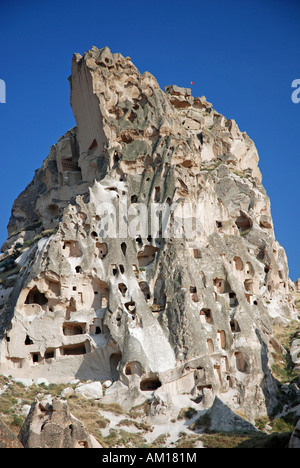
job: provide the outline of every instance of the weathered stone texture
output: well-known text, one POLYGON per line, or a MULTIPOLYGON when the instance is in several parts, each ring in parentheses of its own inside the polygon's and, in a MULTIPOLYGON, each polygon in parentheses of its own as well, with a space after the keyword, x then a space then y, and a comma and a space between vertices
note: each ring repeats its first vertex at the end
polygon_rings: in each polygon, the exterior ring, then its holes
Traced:
POLYGON ((0 448, 23 448, 22 444, 20 442, 15 434, 8 428, 4 422, 0 419, 0 448))
POLYGON ((67 402, 54 397, 52 401, 48 400, 41 401, 35 400, 25 421, 18 436, 20 441, 25 448, 101 448, 100 444, 96 443, 90 436, 82 423, 70 414, 67 402))
POLYGON ((233 410, 240 411, 251 421, 267 412, 276 404, 276 383, 271 376, 273 323, 286 323, 297 316, 290 293, 287 259, 284 250, 275 239, 269 199, 262 185, 256 147, 245 132, 240 131, 235 121, 218 113, 204 97, 192 97, 190 89, 168 86, 163 93, 154 77, 148 72, 140 74, 129 58, 94 47, 82 56, 74 54, 70 79, 71 102, 77 126, 69 131, 55 144, 31 183, 15 202, 8 228, 9 237, 3 247, 5 254, 1 259, 0 370, 15 376, 45 377, 51 382, 66 382, 72 378, 121 381, 110 388, 110 394, 127 391, 134 396, 134 401, 142 400, 161 385, 170 396, 187 393, 204 408, 209 408, 216 395, 233 410), (155 223, 138 222, 143 210, 156 210, 155 203, 160 203, 170 215, 168 229, 155 223), (185 216, 192 222, 192 230, 179 235, 180 206, 184 203, 194 209, 185 216), (110 226, 108 238, 104 227, 110 226))

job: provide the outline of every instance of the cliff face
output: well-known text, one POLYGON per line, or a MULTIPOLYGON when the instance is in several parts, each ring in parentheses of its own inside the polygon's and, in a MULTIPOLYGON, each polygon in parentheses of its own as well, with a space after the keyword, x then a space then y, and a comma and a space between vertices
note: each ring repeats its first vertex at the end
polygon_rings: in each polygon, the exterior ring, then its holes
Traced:
POLYGON ((77 125, 58 140, 30 184, 15 202, 8 228, 9 237, 2 248, 4 254, 0 259, 0 322, 1 340, 0 371, 15 376, 45 377, 52 382, 66 382, 73 378, 116 381, 111 390, 112 399, 122 391, 132 403, 143 400, 154 390, 173 396, 187 394, 203 408, 210 408, 216 395, 232 409, 242 411, 250 421, 265 413, 276 404, 276 387, 270 371, 272 352, 281 348, 272 334, 274 323, 286 323, 297 316, 289 291, 288 267, 285 252, 275 239, 269 201, 261 182, 257 152, 253 142, 235 123, 217 112, 204 97, 192 97, 190 89, 168 86, 163 93, 154 77, 148 72, 140 74, 129 58, 94 47, 82 56, 74 54, 70 79, 71 103, 77 125))

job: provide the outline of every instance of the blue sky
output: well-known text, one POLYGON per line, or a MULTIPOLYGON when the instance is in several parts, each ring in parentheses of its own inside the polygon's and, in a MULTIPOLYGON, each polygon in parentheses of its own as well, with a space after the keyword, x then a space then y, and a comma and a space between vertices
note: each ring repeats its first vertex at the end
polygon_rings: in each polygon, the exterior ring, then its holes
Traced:
POLYGON ((13 201, 32 179, 35 170, 40 167, 50 148, 75 122, 70 106, 69 78, 73 52, 83 53, 94 45, 100 48, 107 46, 113 51, 129 56, 140 71, 149 71, 156 77, 161 87, 171 84, 189 87, 192 80, 195 84, 192 91, 194 96, 205 95, 217 111, 236 120, 241 130, 246 131, 256 144, 259 154, 264 187, 270 197, 276 237, 287 253, 291 279, 300 278, 299 219, 299 173, 300 105, 292 102, 292 81, 300 78, 300 0, 200 0, 104 1, 100 0, 70 1, 0 0, 0 78, 6 82, 6 104, 0 104, 0 156, 1 160, 0 209, 0 245, 7 237, 6 229, 13 201))

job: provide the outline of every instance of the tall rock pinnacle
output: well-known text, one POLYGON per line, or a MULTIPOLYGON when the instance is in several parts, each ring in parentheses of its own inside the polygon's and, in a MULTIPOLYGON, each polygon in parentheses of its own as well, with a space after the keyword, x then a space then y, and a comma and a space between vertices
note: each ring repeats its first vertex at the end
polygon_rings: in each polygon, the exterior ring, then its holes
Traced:
POLYGON ((144 400, 159 389, 171 397, 185 393, 202 408, 210 408, 216 396, 232 409, 242 411, 250 422, 276 405, 276 383, 271 374, 274 323, 285 323, 297 317, 289 291, 290 282, 285 252, 275 239, 269 201, 261 182, 257 151, 252 140, 239 129, 235 121, 218 113, 204 97, 192 97, 190 89, 168 86, 162 91, 154 77, 148 72, 141 74, 127 56, 93 47, 83 55, 74 54, 70 79, 71 103, 77 125, 58 140, 26 189, 15 201, 0 262, 0 371, 17 377, 45 377, 51 382, 67 382, 73 378, 113 381, 112 398, 121 392, 129 406, 144 400))

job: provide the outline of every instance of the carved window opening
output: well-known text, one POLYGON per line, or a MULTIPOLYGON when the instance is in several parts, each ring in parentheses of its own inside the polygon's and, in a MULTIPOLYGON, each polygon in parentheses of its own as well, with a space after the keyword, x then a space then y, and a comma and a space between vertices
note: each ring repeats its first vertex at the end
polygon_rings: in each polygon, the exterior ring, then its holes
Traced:
POLYGON ((163 277, 159 276, 156 280, 155 282, 153 294, 153 303, 154 309, 151 310, 156 311, 160 311, 164 309, 166 305, 166 300, 167 300, 165 292, 165 282, 163 277))
POLYGON ((212 318, 211 309, 207 308, 202 308, 200 312, 200 321, 203 323, 212 323, 212 318))
POLYGON ((250 293, 253 293, 253 280, 251 279, 247 279, 246 281, 245 279, 244 286, 246 291, 250 293))
POLYGON ((97 279, 93 279, 94 300, 92 306, 95 309, 102 309, 107 307, 109 298, 109 288, 107 283, 97 279))
POLYGON ((64 255, 68 257, 80 257, 82 256, 82 252, 80 251, 78 242, 76 241, 65 241, 63 246, 63 250, 65 250, 64 255))
POLYGON ((92 335, 98 335, 102 333, 102 319, 96 318, 90 326, 89 334, 90 333, 92 335))
POLYGON ((249 262, 247 262, 245 266, 245 268, 246 274, 251 275, 255 274, 254 273, 254 270, 252 264, 249 262))
POLYGON ((58 216, 59 214, 59 208, 57 204, 50 204, 47 209, 49 215, 53 218, 58 216))
POLYGON ((33 342, 29 336, 30 335, 26 335, 25 344, 26 345, 32 345, 33 343, 33 342))
POLYGON ((118 286, 118 288, 121 293, 124 298, 125 296, 127 291, 127 287, 124 283, 120 283, 118 286))
POLYGON ((96 247, 98 251, 98 256, 100 259, 104 259, 106 257, 108 250, 107 244, 105 243, 96 243, 96 247))
POLYGON ((124 241, 121 245, 121 249, 124 256, 126 255, 127 246, 125 242, 124 241))
POLYGON ((155 186, 154 197, 154 202, 158 203, 159 202, 160 202, 161 191, 159 186, 157 186, 156 188, 155 186))
POLYGON ((233 386, 233 384, 231 376, 227 375, 226 378, 226 379, 228 383, 229 388, 232 388, 233 386))
POLYGON ((55 349, 53 348, 50 348, 46 349, 44 356, 45 359, 51 359, 55 358, 55 349))
POLYGON ((41 361, 41 357, 40 353, 36 352, 38 353, 31 353, 32 358, 32 362, 35 363, 39 363, 41 361))
POLYGON ((236 298, 236 293, 232 292, 230 292, 229 295, 229 299, 230 307, 234 308, 234 307, 238 306, 239 303, 237 297, 236 298))
POLYGON ((110 357, 110 361, 111 375, 112 380, 115 381, 119 379, 119 365, 122 358, 122 353, 120 352, 115 352, 117 353, 113 353, 110 357))
POLYGON ((73 159, 71 158, 66 158, 61 160, 61 167, 63 172, 76 172, 80 171, 80 169, 77 162, 73 161, 73 159))
POLYGON ((25 304, 37 304, 41 306, 43 306, 47 304, 48 302, 48 300, 44 293, 41 293, 37 287, 38 286, 34 286, 28 294, 26 299, 25 304))
POLYGON ((136 307, 135 302, 132 301, 127 303, 126 302, 125 306, 127 310, 130 314, 135 315, 136 311, 136 307))
POLYGON ((246 370, 246 364, 243 353, 241 352, 236 352, 235 355, 236 361, 236 365, 237 369, 241 372, 245 372, 246 370))
POLYGON ((240 257, 234 257, 235 266, 237 271, 242 271, 243 269, 243 263, 240 257))
POLYGON ((132 361, 134 362, 129 362, 126 364, 125 371, 125 375, 137 375, 141 376, 144 374, 144 370, 140 363, 136 361, 132 361))
POLYGON ((215 290, 218 294, 223 294, 225 291, 225 281, 223 279, 219 278, 215 278, 213 281, 214 286, 215 290))
POLYGON ((82 355, 86 354, 87 350, 86 349, 85 343, 78 343, 80 344, 67 345, 62 347, 61 350, 61 355, 66 356, 78 355, 82 355))
POLYGON ((252 223, 249 217, 244 214, 245 213, 240 212, 240 216, 236 219, 235 223, 237 226, 240 232, 241 233, 245 233, 252 227, 252 223))
POLYGON ((240 332, 240 328, 238 323, 236 319, 232 319, 230 322, 231 331, 234 333, 240 332))
POLYGON ((228 372, 229 370, 229 364, 227 356, 221 356, 221 368, 224 372, 228 372))
POLYGON ((252 294, 249 294, 245 293, 245 297, 248 303, 251 304, 253 303, 253 298, 252 294))
POLYGON ((190 286, 190 290, 191 298, 194 302, 198 302, 199 301, 197 293, 197 288, 193 286, 190 286))
POLYGON ((194 249, 193 250, 194 258, 196 259, 200 259, 201 257, 201 253, 200 249, 196 248, 194 249))
POLYGON ((151 297, 150 290, 149 286, 147 282, 144 281, 139 283, 139 286, 145 297, 146 302, 147 301, 150 300, 151 297))
POLYGON ((153 376, 153 377, 146 378, 141 381, 140 386, 140 390, 143 391, 153 391, 157 389, 163 385, 157 376, 153 376))
POLYGON ((63 325, 63 334, 66 336, 78 335, 86 333, 85 332, 85 324, 83 324, 68 322, 63 325))
POLYGON ((221 384, 222 382, 222 378, 221 369, 219 365, 214 365, 214 372, 217 378, 217 380, 218 378, 221 384))
POLYGON ((208 351, 210 354, 214 352, 214 348, 213 341, 211 339, 207 339, 207 343, 206 341, 207 345, 208 351))
POLYGON ((151 264, 155 259, 156 252, 159 250, 157 247, 155 247, 147 245, 142 251, 138 253, 138 257, 139 267, 145 267, 151 264))
POLYGON ((217 342, 219 347, 223 349, 227 348, 226 347, 226 335, 224 330, 218 330, 217 335, 217 342))

